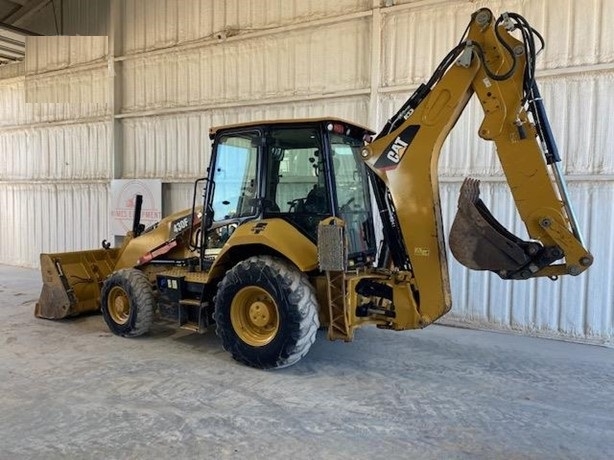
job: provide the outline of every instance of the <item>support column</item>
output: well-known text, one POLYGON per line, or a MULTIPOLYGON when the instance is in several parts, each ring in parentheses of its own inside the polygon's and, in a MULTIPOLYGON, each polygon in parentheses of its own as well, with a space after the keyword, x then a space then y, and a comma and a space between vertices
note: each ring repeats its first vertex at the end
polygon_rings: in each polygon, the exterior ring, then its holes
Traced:
MULTIPOLYGON (((110 134, 111 138, 109 143, 111 151, 110 154, 112 160, 110 180, 123 178, 123 127, 121 118, 117 117, 121 110, 123 98, 123 89, 121 73, 123 62, 116 60, 117 56, 121 55, 123 38, 122 27, 122 4, 123 0, 111 0, 109 18, 109 29, 108 33, 109 47, 108 61, 109 71, 109 98, 110 134)), ((121 244, 123 237, 115 237, 114 240, 116 246, 121 244)))
POLYGON ((122 120, 116 117, 120 112, 122 104, 123 89, 122 87, 121 70, 122 62, 116 60, 116 57, 121 54, 122 42, 122 17, 121 12, 122 4, 122 0, 111 0, 109 24, 109 53, 108 60, 110 79, 109 103, 112 126, 111 132, 112 138, 110 145, 113 162, 112 178, 117 179, 122 177, 123 151, 122 120))
POLYGON ((379 127, 379 89, 381 81, 381 59, 382 55, 381 48, 382 20, 380 0, 373 0, 372 9, 371 34, 371 58, 370 81, 369 116, 368 125, 373 130, 378 131, 379 127))

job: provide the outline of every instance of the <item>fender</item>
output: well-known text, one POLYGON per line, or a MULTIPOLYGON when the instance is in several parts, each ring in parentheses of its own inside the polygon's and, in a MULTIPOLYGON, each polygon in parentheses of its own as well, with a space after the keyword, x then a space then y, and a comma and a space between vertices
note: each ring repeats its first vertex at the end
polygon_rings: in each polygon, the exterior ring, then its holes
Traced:
POLYGON ((228 252, 239 247, 255 245, 265 246, 283 255, 303 272, 311 271, 318 268, 317 246, 291 224, 279 218, 273 218, 247 222, 237 227, 221 250, 210 270, 210 277, 216 277, 221 269, 221 274, 228 268, 224 266, 230 256, 228 252))

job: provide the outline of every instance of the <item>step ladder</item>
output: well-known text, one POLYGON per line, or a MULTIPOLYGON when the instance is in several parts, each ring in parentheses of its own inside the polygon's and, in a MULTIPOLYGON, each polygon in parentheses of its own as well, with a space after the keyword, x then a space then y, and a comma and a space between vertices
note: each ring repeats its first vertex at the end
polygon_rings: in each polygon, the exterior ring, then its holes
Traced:
POLYGON ((326 271, 328 291, 328 301, 330 322, 328 330, 328 340, 339 340, 352 341, 353 332, 350 327, 349 315, 348 310, 345 305, 346 293, 346 286, 345 273, 342 271, 326 271))
POLYGON ((206 332, 209 322, 206 311, 206 310, 210 303, 204 302, 194 299, 179 299, 178 320, 179 328, 195 332, 202 333, 206 332), (189 315, 188 311, 197 309, 197 314, 198 322, 189 320, 190 316, 194 317, 194 315, 189 315))

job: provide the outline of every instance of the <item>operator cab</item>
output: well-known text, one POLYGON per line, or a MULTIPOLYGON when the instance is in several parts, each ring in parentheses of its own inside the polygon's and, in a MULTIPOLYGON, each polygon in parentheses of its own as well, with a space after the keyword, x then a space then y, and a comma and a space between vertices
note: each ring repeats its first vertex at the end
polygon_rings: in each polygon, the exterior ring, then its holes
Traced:
POLYGON ((373 134, 368 129, 337 119, 310 119, 290 122, 286 121, 244 124, 210 130, 213 143, 212 161, 206 195, 209 209, 213 216, 207 235, 207 249, 221 248, 236 227, 251 220, 277 218, 285 220, 316 244, 319 221, 331 215, 345 220, 348 239, 349 266, 363 265, 373 260, 376 250, 367 170, 360 156, 365 136, 373 134))

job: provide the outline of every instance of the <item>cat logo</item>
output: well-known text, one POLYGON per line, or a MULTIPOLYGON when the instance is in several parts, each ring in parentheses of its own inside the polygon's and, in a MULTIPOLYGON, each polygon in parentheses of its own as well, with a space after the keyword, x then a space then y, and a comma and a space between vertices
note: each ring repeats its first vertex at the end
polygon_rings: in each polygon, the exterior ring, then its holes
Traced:
POLYGON ((387 158, 393 162, 398 164, 400 160, 408 145, 408 143, 404 142, 399 136, 395 140, 387 154, 387 158))
POLYGON ((262 222, 258 223, 251 228, 251 232, 255 234, 259 234, 263 232, 266 228, 268 224, 265 222, 262 222))
POLYGON ((395 169, 403 158, 417 133, 420 128, 418 125, 411 125, 406 128, 395 138, 393 142, 384 149, 385 155, 383 153, 375 163, 374 167, 383 170, 388 170, 395 169))

